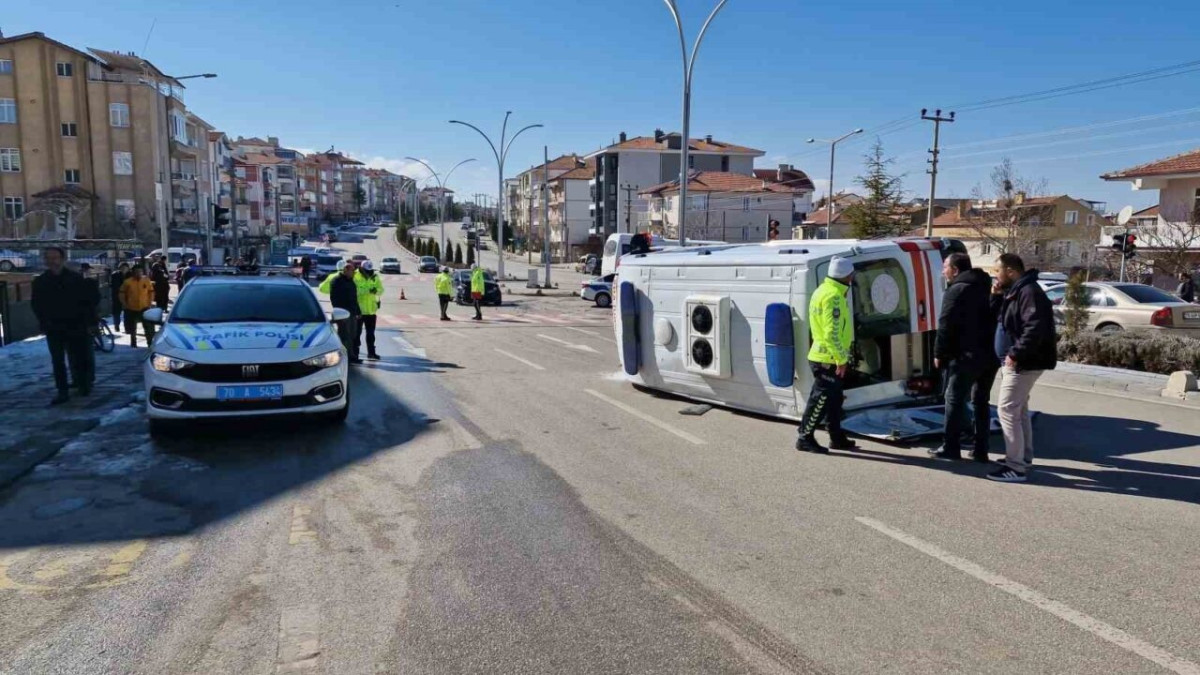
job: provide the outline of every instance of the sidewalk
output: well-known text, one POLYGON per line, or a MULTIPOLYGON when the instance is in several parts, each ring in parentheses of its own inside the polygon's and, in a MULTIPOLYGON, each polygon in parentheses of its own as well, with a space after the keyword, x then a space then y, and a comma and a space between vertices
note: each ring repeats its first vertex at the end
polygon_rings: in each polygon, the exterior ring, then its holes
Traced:
POLYGON ((6 374, 0 381, 0 400, 4 401, 0 415, 0 488, 4 487, 55 454, 73 439, 99 425, 106 416, 129 406, 140 393, 142 381, 141 364, 146 354, 145 349, 133 349, 128 346, 128 339, 118 332, 118 345, 112 353, 96 352, 96 384, 89 396, 80 398, 73 390, 71 401, 51 408, 48 404, 56 392, 44 337, 33 338, 0 348, 0 369, 6 374))

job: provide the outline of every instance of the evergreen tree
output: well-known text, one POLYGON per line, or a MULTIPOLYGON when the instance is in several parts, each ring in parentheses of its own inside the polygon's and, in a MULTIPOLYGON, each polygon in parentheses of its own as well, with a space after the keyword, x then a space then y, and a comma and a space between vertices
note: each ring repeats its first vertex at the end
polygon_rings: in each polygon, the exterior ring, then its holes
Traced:
POLYGON ((866 173, 856 178, 856 183, 867 192, 861 203, 851 205, 846 210, 846 217, 852 227, 852 236, 861 239, 872 239, 904 235, 910 228, 900 209, 900 203, 903 196, 902 176, 889 173, 894 160, 885 156, 881 141, 877 139, 869 154, 865 155, 866 173))
POLYGON ((454 255, 453 262, 457 265, 463 265, 463 253, 462 249, 461 244, 455 244, 454 249, 454 255))
POLYGON ((436 259, 440 261, 442 260, 441 255, 441 251, 438 242, 430 240, 432 241, 432 249, 429 254, 436 259))
POLYGON ((1069 338, 1086 332, 1089 319, 1088 298, 1087 291, 1082 273, 1072 274, 1068 280, 1063 301, 1063 325, 1061 329, 1064 335, 1069 338))
POLYGON ((466 255, 465 264, 469 267, 475 265, 475 247, 473 244, 469 243, 466 250, 466 255))

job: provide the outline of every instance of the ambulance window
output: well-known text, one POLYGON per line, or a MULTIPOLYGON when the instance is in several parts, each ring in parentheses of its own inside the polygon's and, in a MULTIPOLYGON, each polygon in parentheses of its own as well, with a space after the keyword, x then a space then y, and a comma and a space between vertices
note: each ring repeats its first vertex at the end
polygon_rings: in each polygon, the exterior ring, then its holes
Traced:
POLYGON ((911 324, 910 305, 907 280, 900 262, 894 259, 884 259, 855 264, 856 272, 853 284, 853 313, 856 324, 856 337, 864 338, 909 333, 911 324))

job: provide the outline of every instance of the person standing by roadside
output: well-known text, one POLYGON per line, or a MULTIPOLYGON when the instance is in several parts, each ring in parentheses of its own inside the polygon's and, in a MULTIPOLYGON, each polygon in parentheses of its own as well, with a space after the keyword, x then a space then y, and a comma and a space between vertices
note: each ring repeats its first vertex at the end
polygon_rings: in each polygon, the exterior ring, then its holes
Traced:
MULTIPOLYGON (((79 267, 80 273, 83 278, 87 294, 86 298, 90 314, 92 318, 88 325, 88 334, 90 338, 98 333, 100 318, 100 303, 101 297, 100 293, 99 280, 92 275, 90 263, 83 262, 79 267)), ((88 389, 94 386, 96 366, 95 349, 93 345, 89 343, 88 348, 84 350, 86 361, 85 373, 90 378, 86 385, 88 389)), ((82 387, 85 383, 75 381, 72 385, 82 387)))
POLYGON ((453 292, 453 281, 448 267, 444 267, 440 273, 434 279, 435 287, 435 291, 438 296, 441 315, 439 320, 446 321, 451 320, 447 313, 448 307, 451 301, 453 292))
POLYGON ((813 383, 800 424, 796 450, 827 455, 829 449, 820 445, 815 436, 816 427, 824 420, 830 437, 829 448, 841 450, 855 449, 857 445, 847 437, 841 427, 842 410, 844 401, 844 380, 848 371, 851 346, 854 338, 853 323, 846 297, 855 272, 853 263, 847 259, 835 257, 830 261, 826 279, 813 294, 809 302, 808 320, 812 336, 812 346, 808 354, 809 365, 813 373, 813 383))
POLYGON ((65 267, 65 250, 59 247, 48 247, 43 250, 43 260, 47 271, 34 279, 32 286, 32 309, 46 338, 57 394, 49 404, 58 405, 69 400, 68 362, 71 376, 83 396, 89 395, 93 375, 88 371, 90 344, 89 328, 96 322, 95 306, 91 299, 91 293, 83 277, 65 267))
POLYGON ((339 336, 348 352, 350 363, 359 365, 363 362, 359 357, 357 324, 361 313, 358 294, 358 287, 355 281, 356 270, 354 265, 347 263, 341 267, 340 271, 323 282, 319 290, 324 293, 328 293, 332 307, 346 310, 350 315, 347 319, 337 322, 339 336))
POLYGON ((1191 273, 1187 271, 1181 271, 1178 276, 1180 282, 1175 293, 1185 302, 1194 303, 1196 298, 1195 285, 1191 273))
POLYGON ((159 256, 152 265, 150 269, 150 279, 153 283, 154 299, 154 304, 161 309, 166 310, 169 303, 170 281, 171 281, 165 260, 162 256, 159 256))
POLYGON ((310 256, 306 254, 301 256, 299 263, 303 280, 309 282, 312 265, 312 260, 310 256))
POLYGON ((974 428, 975 450, 972 457, 978 462, 987 462, 987 437, 990 425, 988 399, 995 372, 993 346, 995 322, 990 303, 991 278, 985 271, 972 269, 970 257, 965 253, 953 253, 945 261, 942 272, 949 285, 943 296, 935 344, 934 366, 945 373, 945 407, 944 440, 942 447, 929 452, 936 459, 961 460, 961 440, 970 423, 966 408, 968 396, 972 398, 976 409, 974 428), (985 389, 981 386, 989 369, 992 374, 985 389), (981 393, 983 398, 981 407, 978 400, 981 393))
POLYGON ((122 306, 120 296, 120 290, 123 283, 129 276, 129 264, 122 262, 110 276, 109 280, 111 307, 113 320, 112 323, 114 330, 119 330, 121 323, 122 306))
POLYGON ((1002 482, 1025 482, 1033 461, 1033 429, 1028 413, 1028 401, 1033 387, 1044 371, 1054 369, 1057 361, 1055 329, 1052 305, 1037 281, 1038 271, 1034 269, 1026 270, 1023 260, 1015 254, 1005 253, 1000 256, 997 286, 1003 293, 995 338, 995 354, 1002 360, 999 407, 999 416, 1006 447, 1006 458, 1003 467, 987 476, 991 480, 1002 482))
POLYGON ((358 346, 365 328, 366 335, 367 359, 376 360, 380 358, 376 350, 376 335, 377 315, 383 291, 383 284, 380 275, 376 274, 371 261, 367 260, 362 262, 355 277, 355 281, 358 288, 358 297, 361 314, 355 341, 358 346))
POLYGON ((124 320, 125 332, 131 337, 131 347, 137 348, 137 326, 141 324, 148 347, 152 341, 155 330, 154 325, 143 320, 143 313, 154 305, 155 293, 154 285, 144 275, 141 266, 134 266, 130 277, 126 279, 120 290, 121 302, 124 308, 124 320))
POLYGON ((478 321, 482 320, 481 307, 486 287, 485 274, 483 269, 477 264, 473 266, 470 277, 470 283, 471 295, 475 311, 474 320, 478 321))

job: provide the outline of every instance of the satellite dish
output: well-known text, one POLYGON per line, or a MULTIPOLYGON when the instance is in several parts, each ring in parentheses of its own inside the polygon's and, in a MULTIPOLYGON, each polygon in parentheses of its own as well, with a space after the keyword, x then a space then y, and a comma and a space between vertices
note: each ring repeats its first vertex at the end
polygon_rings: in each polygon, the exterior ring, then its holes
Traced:
POLYGON ((1117 224, 1120 226, 1124 226, 1131 220, 1133 213, 1133 206, 1126 206, 1121 209, 1117 217, 1117 224))

